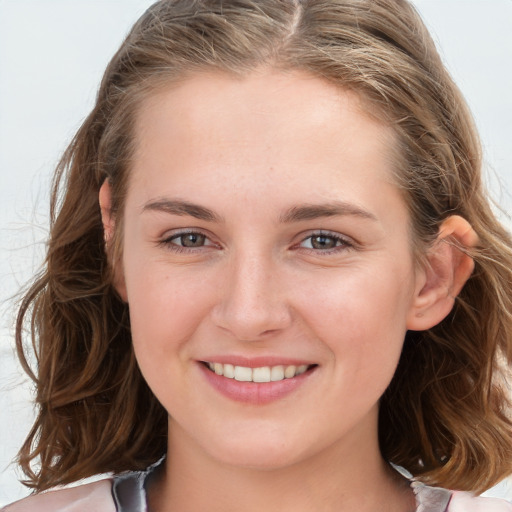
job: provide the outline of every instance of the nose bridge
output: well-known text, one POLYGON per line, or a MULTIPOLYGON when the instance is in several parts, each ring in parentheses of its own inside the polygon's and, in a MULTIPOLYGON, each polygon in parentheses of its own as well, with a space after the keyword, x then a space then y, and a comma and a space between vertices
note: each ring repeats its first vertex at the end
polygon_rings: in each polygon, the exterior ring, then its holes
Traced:
POLYGON ((255 340, 268 333, 282 329, 289 323, 290 317, 284 291, 278 281, 278 263, 269 251, 253 247, 235 255, 230 262, 226 275, 223 288, 220 292, 220 300, 216 309, 215 320, 218 325, 230 331, 238 340, 255 340))

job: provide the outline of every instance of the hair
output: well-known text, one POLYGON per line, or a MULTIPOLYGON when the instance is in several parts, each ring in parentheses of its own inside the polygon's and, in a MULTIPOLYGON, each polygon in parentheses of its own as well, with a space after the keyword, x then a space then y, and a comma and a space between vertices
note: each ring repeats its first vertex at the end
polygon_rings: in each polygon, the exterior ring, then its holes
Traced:
POLYGON ((37 388, 38 417, 18 456, 29 486, 41 490, 99 473, 142 469, 166 452, 167 413, 146 385, 136 364, 131 342, 128 307, 115 292, 113 268, 121 253, 123 208, 134 145, 133 122, 144 100, 158 89, 206 70, 214 70, 242 78, 263 65, 283 72, 299 70, 358 94, 368 112, 393 127, 397 138, 396 180, 403 193, 410 212, 414 244, 420 255, 435 239, 442 221, 454 213, 466 218, 479 236, 479 245, 469 251, 475 262, 475 271, 459 295, 449 316, 437 326, 424 332, 408 332, 396 374, 380 401, 379 434, 383 458, 402 466, 427 483, 464 490, 482 491, 512 472, 512 429, 505 378, 508 364, 512 359, 512 239, 493 214, 481 177, 482 158, 478 137, 468 108, 441 61, 431 37, 414 8, 405 0, 161 0, 148 9, 134 26, 106 69, 95 105, 64 154, 55 174, 51 204, 51 227, 45 266, 21 301, 16 336, 19 356, 37 388), (105 179, 110 180, 116 227, 112 252, 107 256, 97 194, 105 179), (28 362, 30 349, 36 353, 37 372, 32 372, 28 362), (27 347, 25 328, 28 324, 32 348, 27 347))

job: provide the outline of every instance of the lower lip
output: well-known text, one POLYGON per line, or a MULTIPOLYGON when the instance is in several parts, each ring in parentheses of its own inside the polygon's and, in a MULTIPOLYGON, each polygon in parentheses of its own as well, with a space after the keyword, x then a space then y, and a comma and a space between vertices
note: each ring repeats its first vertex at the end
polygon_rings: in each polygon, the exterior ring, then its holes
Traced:
POLYGON ((291 393, 307 381, 317 367, 315 366, 309 369, 305 372, 295 377, 284 379, 280 381, 260 383, 250 382, 244 382, 218 375, 206 367, 203 363, 199 363, 199 367, 207 380, 213 387, 223 395, 235 401, 258 405, 269 403, 280 399, 291 393))

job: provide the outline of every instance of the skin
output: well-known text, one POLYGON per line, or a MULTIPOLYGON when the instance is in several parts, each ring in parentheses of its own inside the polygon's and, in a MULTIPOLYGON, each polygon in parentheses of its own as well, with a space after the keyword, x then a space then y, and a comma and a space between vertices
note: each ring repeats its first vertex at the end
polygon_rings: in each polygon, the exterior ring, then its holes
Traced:
MULTIPOLYGON (((427 258, 435 264, 422 268, 414 261, 406 203, 392 180, 394 132, 363 113, 357 96, 299 72, 284 74, 261 69, 241 81, 221 74, 199 74, 149 97, 140 110, 136 127, 136 149, 124 212, 123 255, 116 282, 120 295, 129 303, 134 347, 139 365, 150 387, 169 413, 169 434, 167 466, 149 491, 152 508, 161 511, 278 511, 410 511, 416 508, 411 491, 381 458, 377 438, 378 401, 393 376, 407 329, 422 329, 437 324, 453 306, 453 298, 471 271, 471 260, 446 244, 437 244, 427 258), (201 361, 216 361, 228 356, 250 359, 257 357, 294 358, 316 366, 296 389, 282 398, 264 404, 242 403, 223 395, 207 381, 201 361), (197 218, 197 210, 183 208, 183 201, 209 210, 212 218, 197 218), (196 233, 196 247, 183 247, 189 231, 196 233), (314 205, 307 216, 292 215, 301 207, 314 205)), ((99 196, 108 240, 116 227, 110 213, 110 187, 105 183, 99 196)), ((453 218, 443 228, 441 238, 456 237, 470 229, 463 219, 453 218)))

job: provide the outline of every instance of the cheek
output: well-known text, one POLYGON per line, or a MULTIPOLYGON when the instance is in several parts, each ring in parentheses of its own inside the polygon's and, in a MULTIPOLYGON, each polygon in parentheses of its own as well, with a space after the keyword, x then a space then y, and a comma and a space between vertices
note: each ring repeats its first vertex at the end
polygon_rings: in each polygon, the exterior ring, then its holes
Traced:
POLYGON ((406 322, 413 294, 413 285, 412 272, 404 274, 404 270, 391 265, 384 271, 352 271, 328 277, 324 280, 317 279, 314 287, 309 287, 308 292, 302 296, 300 309, 315 334, 330 350, 343 367, 343 372, 370 382, 379 375, 391 378, 400 355, 406 331, 406 322))
POLYGON ((186 343, 192 336, 210 308, 211 298, 204 292, 211 287, 205 287, 201 274, 189 271, 183 272, 172 271, 163 259, 159 261, 145 257, 139 258, 137 254, 133 253, 125 258, 124 265, 127 299, 129 305, 131 329, 134 347, 141 367, 145 364, 158 365, 170 355, 186 347, 186 343))
POLYGON ((180 397, 189 396, 185 385, 193 343, 194 336, 206 313, 207 308, 198 295, 200 286, 193 283, 170 276, 165 271, 157 272, 153 266, 151 271, 139 270, 131 275, 127 282, 132 338, 135 355, 140 369, 146 381, 157 398, 168 411, 176 409, 180 410, 180 397))
POLYGON ((317 323, 328 329, 337 328, 348 334, 345 329, 350 325, 350 333, 357 337, 359 333, 364 332, 373 327, 385 334, 389 330, 399 332, 405 330, 406 317, 412 302, 414 286, 412 271, 408 272, 389 264, 386 269, 378 268, 360 269, 356 268, 336 270, 335 272, 315 275, 308 285, 305 281, 295 289, 295 295, 300 294, 301 308, 309 317, 318 319, 317 323))

